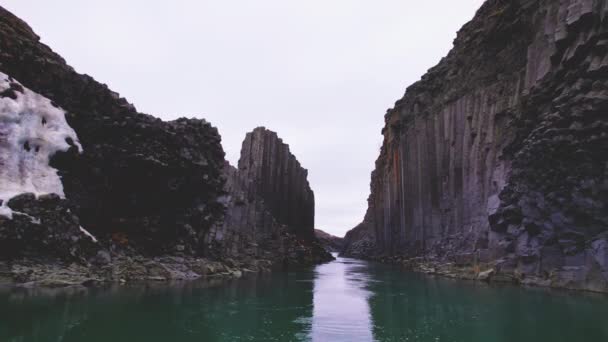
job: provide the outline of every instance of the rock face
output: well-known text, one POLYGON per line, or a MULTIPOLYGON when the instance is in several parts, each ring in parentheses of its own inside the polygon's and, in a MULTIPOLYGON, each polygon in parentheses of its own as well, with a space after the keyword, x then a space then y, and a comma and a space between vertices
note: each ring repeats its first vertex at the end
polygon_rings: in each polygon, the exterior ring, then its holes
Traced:
POLYGON ((343 245, 339 255, 364 259, 376 256, 378 253, 376 246, 375 230, 373 226, 370 226, 370 223, 364 221, 351 230, 347 232, 343 240, 343 245))
POLYGON ((315 229, 315 236, 319 242, 327 251, 332 252, 338 252, 343 249, 343 245, 344 239, 330 234, 324 231, 319 229, 315 229))
POLYGON ((21 282, 43 283, 54 278, 57 269, 66 268, 62 282, 71 277, 77 282, 94 274, 96 280, 124 281, 130 279, 192 279, 205 275, 265 271, 278 265, 308 265, 331 259, 314 238, 314 196, 307 180, 307 173, 274 132, 259 127, 248 134, 244 142, 238 170, 226 163, 218 131, 204 120, 184 118, 168 122, 137 112, 131 104, 89 76, 77 74, 63 59, 39 41, 39 37, 22 21, 0 7, 0 268, 5 267, 21 282), (123 266, 129 268, 124 272, 116 271, 123 266))
POLYGON ((242 146, 238 169, 226 163, 224 173, 226 178, 225 193, 221 200, 226 206, 226 214, 223 222, 212 227, 205 239, 209 251, 218 256, 224 255, 232 257, 243 255, 254 258, 283 259, 285 264, 311 264, 333 259, 324 251, 314 237, 314 195, 307 181, 307 172, 289 151, 289 147, 273 132, 262 127, 259 127, 247 134, 242 146))
MULTIPOLYGON (((39 37, 22 21, 0 7, 0 70, 34 92, 51 100, 53 105, 66 111, 67 123, 75 130, 86 153, 79 154, 73 139, 66 139, 67 143, 75 146, 68 153, 55 153, 50 165, 59 170, 66 200, 44 203, 58 203, 58 213, 66 205, 72 213, 64 220, 76 222, 101 239, 112 237, 121 243, 148 253, 168 252, 177 249, 186 252, 198 252, 202 245, 198 238, 223 216, 223 206, 216 201, 223 188, 222 170, 224 162, 224 154, 217 130, 204 120, 192 119, 180 119, 168 122, 137 112, 131 104, 88 76, 78 74, 59 56, 39 41, 39 37)), ((15 226, 21 223, 0 217, 0 234, 25 228, 15 226)), ((34 215, 34 211, 24 213, 34 215)))
POLYGON ((302 167, 295 157, 291 153, 288 146, 273 132, 263 127, 259 127, 247 134, 242 146, 241 155, 238 164, 238 172, 245 178, 251 180, 253 193, 263 199, 268 210, 274 216, 278 223, 288 226, 298 237, 309 240, 314 238, 314 194, 309 185, 307 178, 308 171, 302 167))
POLYGON ((408 88, 404 97, 385 115, 384 142, 372 176, 368 210, 363 224, 347 235, 344 254, 377 257, 424 258, 463 266, 491 263, 498 274, 512 274, 522 282, 608 292, 608 170, 608 2, 592 0, 550 1, 546 0, 512 1, 488 0, 477 13, 474 19, 460 30, 450 53, 416 83, 408 88), (371 250, 361 250, 361 241, 368 241, 371 250))
POLYGON ((23 257, 40 256, 65 260, 82 261, 93 256, 100 246, 82 231, 78 218, 71 211, 67 201, 54 194, 42 195, 37 198, 31 192, 13 197, 7 204, 14 212, 12 219, 0 216, 0 260, 14 259, 23 257))
POLYGON ((232 257, 243 254, 256 257, 262 250, 259 245, 260 242, 277 234, 281 230, 281 226, 267 209, 262 199, 255 194, 249 180, 242 176, 236 168, 226 163, 224 170, 224 174, 226 178, 225 189, 225 195, 220 199, 226 207, 226 212, 224 220, 213 226, 205 236, 205 241, 208 245, 207 250, 213 255, 219 256, 226 255, 232 257))

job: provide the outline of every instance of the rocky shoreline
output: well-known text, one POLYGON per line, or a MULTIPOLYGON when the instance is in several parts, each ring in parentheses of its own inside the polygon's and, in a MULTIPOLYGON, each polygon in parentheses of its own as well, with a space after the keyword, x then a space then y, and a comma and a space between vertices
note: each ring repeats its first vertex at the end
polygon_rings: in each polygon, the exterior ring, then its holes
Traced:
POLYGON ((365 260, 397 266, 404 270, 418 273, 454 279, 487 283, 509 284, 527 287, 534 287, 588 292, 608 294, 608 289, 600 282, 594 283, 576 276, 578 269, 573 269, 568 273, 548 273, 543 276, 530 275, 519 272, 515 269, 506 269, 501 261, 496 261, 487 263, 469 264, 436 260, 431 258, 419 257, 410 258, 398 256, 374 256, 372 257, 354 257, 365 260))
MULTIPOLYGON (((136 110, 134 105, 91 77, 77 73, 64 59, 41 42, 39 36, 22 20, 0 6, 0 165, 0 279, 3 283, 28 287, 53 287, 112 282, 189 280, 204 278, 234 278, 288 268, 310 266, 333 259, 314 237, 314 194, 307 179, 308 173, 277 133, 262 127, 256 128, 245 136, 238 165, 234 168, 226 160, 219 130, 201 117, 164 121, 136 110)), ((167 91, 167 101, 171 101, 171 91, 167 91)))
POLYGON ((121 283, 148 281, 162 282, 222 279, 236 279, 247 276, 253 276, 272 272, 306 268, 318 264, 333 260, 332 256, 319 252, 320 246, 316 244, 312 247, 300 245, 292 246, 281 256, 274 255, 267 259, 251 257, 227 258, 220 260, 184 255, 145 256, 136 254, 112 253, 102 249, 88 261, 68 261, 59 259, 39 258, 19 258, 8 261, 0 260, 0 286, 20 287, 24 288, 45 287, 95 286, 111 283, 121 283))
POLYGON ((344 254, 366 258, 385 255, 400 261, 417 260, 412 267, 463 278, 483 277, 495 282, 503 278, 516 283, 604 292, 608 292, 608 96, 608 2, 591 0, 553 1, 548 0, 520 1, 487 0, 472 19, 459 30, 452 50, 417 82, 408 87, 404 95, 384 116, 383 143, 371 177, 368 208, 362 223, 346 234, 344 254))
POLYGON ((60 261, 36 260, 14 260, 10 262, 0 262, 0 285, 28 288, 35 287, 46 287, 95 286, 107 283, 124 283, 138 281, 157 281, 161 282, 183 280, 191 280, 213 278, 239 278, 245 275, 270 272, 273 263, 268 260, 259 260, 237 261, 229 259, 222 262, 209 260, 202 258, 166 256, 147 258, 140 256, 132 257, 122 256, 117 258, 109 265, 85 265, 77 263, 67 263, 60 261))

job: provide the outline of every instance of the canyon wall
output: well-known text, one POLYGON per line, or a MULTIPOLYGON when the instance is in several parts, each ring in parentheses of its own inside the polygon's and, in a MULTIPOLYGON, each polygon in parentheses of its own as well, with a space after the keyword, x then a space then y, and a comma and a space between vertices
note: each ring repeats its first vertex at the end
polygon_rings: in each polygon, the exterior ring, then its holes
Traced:
MULTIPOLYGON (((77 134, 83 149, 77 149, 72 138, 66 139, 67 143, 74 146, 68 152, 55 154, 51 160, 51 166, 57 169, 63 185, 66 205, 75 218, 69 217, 64 220, 75 222, 99 239, 109 237, 125 245, 136 246, 144 252, 153 253, 176 251, 196 252, 201 246, 198 236, 223 216, 223 206, 216 201, 222 191, 223 183, 221 175, 224 162, 224 154, 217 129, 202 119, 180 119, 168 122, 137 112, 133 105, 90 77, 76 73, 63 59, 44 44, 28 25, 4 9, 0 9, 0 70, 27 88, 51 101, 52 105, 65 111, 68 124, 77 134)), ((19 217, 13 221, 2 220, 0 227, 10 231, 27 229, 22 227, 5 227, 27 224, 28 218, 19 217)))
POLYGON ((228 256, 245 255, 251 257, 277 259, 285 258, 285 263, 296 264, 308 264, 331 260, 331 256, 325 251, 314 237, 314 196, 307 179, 307 170, 301 167, 295 156, 290 153, 289 146, 282 141, 276 133, 260 126, 247 134, 242 146, 238 169, 226 163, 224 173, 226 178, 225 193, 219 200, 226 206, 226 214, 222 222, 213 226, 204 238, 211 254, 228 256))
POLYGON ((385 114, 384 140, 371 182, 371 191, 364 223, 347 235, 344 254, 404 260, 417 257, 461 266, 492 267, 492 272, 510 276, 516 281, 552 286, 608 291, 608 181, 606 177, 608 158, 608 4, 605 0, 518 1, 487 0, 471 21, 459 31, 452 50, 418 82, 409 87, 404 96, 385 114), (368 240, 366 252, 357 246, 368 240))
MULTIPOLYGON (((112 259, 120 259, 132 270, 135 277, 171 278, 173 274, 199 274, 206 272, 196 258, 203 257, 218 260, 245 259, 247 270, 258 269, 254 264, 255 259, 263 259, 265 267, 272 263, 309 264, 330 259, 314 239, 314 196, 307 180, 307 173, 276 133, 260 127, 248 134, 244 142, 238 170, 226 163, 218 130, 204 120, 182 118, 167 122, 139 112, 123 98, 89 76, 76 73, 62 58, 45 45, 26 23, 0 7, 0 259, 12 261, 22 258, 54 258, 86 264, 109 264, 112 259), (171 266, 130 266, 134 257, 142 262, 158 256, 189 257, 187 262, 171 262, 171 266), (181 264, 195 265, 199 271, 157 272, 181 264)), ((99 276, 104 279, 109 272, 104 271, 99 276)))
POLYGON ((332 253, 335 252, 339 252, 343 249, 343 245, 344 239, 333 235, 319 229, 315 229, 315 236, 319 242, 325 249, 327 251, 332 253))

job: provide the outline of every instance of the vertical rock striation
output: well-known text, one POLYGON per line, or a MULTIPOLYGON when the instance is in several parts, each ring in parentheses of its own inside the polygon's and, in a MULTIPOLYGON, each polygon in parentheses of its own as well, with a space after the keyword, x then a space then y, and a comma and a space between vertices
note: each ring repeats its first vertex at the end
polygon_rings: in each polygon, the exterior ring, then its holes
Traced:
POLYGON ((243 255, 274 260, 283 259, 285 264, 310 264, 328 260, 332 257, 323 250, 314 236, 314 195, 307 180, 307 172, 290 152, 288 146, 273 132, 262 127, 259 127, 247 134, 242 146, 238 169, 226 163, 224 170, 226 181, 224 190, 226 195, 221 198, 221 202, 226 206, 226 212, 223 222, 212 227, 205 239, 210 253, 218 256, 225 255, 232 257, 243 255))
MULTIPOLYGON (((307 180, 307 173, 275 133, 260 127, 248 134, 245 140, 238 170, 226 163, 218 131, 204 120, 183 118, 168 122, 137 112, 131 104, 89 76, 76 73, 62 58, 40 42, 39 37, 22 21, 0 7, 0 168, 0 258, 12 261, 22 257, 45 258, 106 264, 113 258, 135 257, 141 259, 162 256, 189 258, 185 264, 198 264, 197 257, 204 256, 222 260, 247 259, 248 267, 255 269, 255 260, 263 258, 264 266, 273 261, 307 264, 328 259, 314 238, 314 196, 307 180)), ((136 277, 157 277, 158 271, 137 266, 136 277)))
MULTIPOLYGON (((37 206, 45 211, 35 210, 36 202, 29 205, 21 203, 20 207, 31 210, 26 215, 43 215, 50 219, 42 224, 60 227, 64 221, 77 228, 79 224, 102 241, 112 240, 122 245, 152 254, 175 252, 198 253, 201 246, 198 236, 206 231, 223 216, 223 206, 216 201, 222 192, 223 182, 221 175, 224 162, 224 154, 217 130, 204 120, 194 119, 180 119, 168 122, 137 112, 131 104, 89 76, 76 73, 62 58, 45 45, 26 23, 0 7, 0 71, 18 81, 26 88, 50 100, 52 105, 66 111, 65 117, 69 125, 76 133, 85 152, 79 155, 73 138, 64 141, 73 147, 69 152, 53 154, 49 165, 58 170, 66 200, 44 200, 37 206), (68 212, 70 217, 57 217, 58 212, 68 212)), ((0 216, 0 241, 5 236, 20 235, 13 232, 27 229, 28 220, 11 221, 0 216)))
POLYGON ((224 173, 226 180, 224 189, 226 194, 219 200, 227 207, 223 221, 213 226, 205 236, 205 241, 208 245, 207 254, 220 257, 225 256, 234 257, 245 255, 252 257, 262 257, 265 247, 264 242, 270 239, 278 239, 282 227, 268 210, 264 202, 255 192, 250 180, 239 173, 237 169, 226 162, 224 173))
POLYGON ((314 194, 309 185, 307 178, 308 171, 302 167, 290 150, 288 145, 279 138, 276 133, 259 126, 245 136, 238 165, 238 172, 245 178, 251 180, 254 193, 264 200, 265 205, 279 223, 287 226, 299 237, 310 240, 314 237, 314 194))
POLYGON ((385 114, 384 142, 372 176, 368 210, 363 224, 347 235, 344 253, 349 255, 416 257, 464 266, 485 265, 522 282, 608 292, 608 184, 606 167, 608 160, 608 2, 595 0, 550 1, 546 0, 514 1, 487 0, 473 20, 461 29, 448 56, 407 90, 405 95, 385 114), (364 238, 373 249, 362 252, 358 246, 364 238))
POLYGON ((226 163, 218 130, 204 120, 182 118, 167 122, 139 112, 128 102, 89 76, 76 73, 62 58, 40 42, 39 37, 22 21, 0 7, 0 268, 9 268, 14 281, 47 284, 78 284, 89 281, 126 281, 130 279, 192 279, 210 274, 239 277, 245 272, 267 271, 273 265, 308 265, 332 259, 314 239, 314 196, 307 180, 307 173, 274 132, 259 127, 246 137, 238 170, 226 163))

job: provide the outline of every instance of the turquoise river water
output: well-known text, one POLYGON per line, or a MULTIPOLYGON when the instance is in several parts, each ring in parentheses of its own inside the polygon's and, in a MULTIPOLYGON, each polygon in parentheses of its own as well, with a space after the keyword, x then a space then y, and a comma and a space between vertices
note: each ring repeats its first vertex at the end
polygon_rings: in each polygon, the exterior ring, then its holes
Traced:
POLYGON ((100 288, 59 290, 41 289, 0 289, 0 341, 124 342, 129 341, 159 342, 206 341, 423 341, 499 342, 504 341, 598 342, 608 341, 608 296, 601 295, 510 286, 493 286, 471 282, 446 279, 401 271, 394 267, 339 257, 336 261, 303 271, 280 273, 218 283, 206 281, 169 284, 151 283, 100 288))

